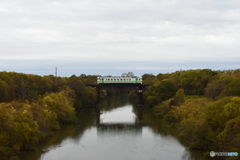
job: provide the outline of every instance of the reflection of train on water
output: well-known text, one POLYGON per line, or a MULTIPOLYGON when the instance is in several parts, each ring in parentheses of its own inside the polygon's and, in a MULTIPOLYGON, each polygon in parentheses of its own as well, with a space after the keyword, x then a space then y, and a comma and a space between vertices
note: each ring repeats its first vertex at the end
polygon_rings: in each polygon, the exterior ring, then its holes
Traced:
POLYGON ((142 77, 133 76, 131 77, 125 77, 117 76, 107 77, 103 76, 101 77, 97 77, 97 84, 108 83, 138 83, 142 84, 142 77))

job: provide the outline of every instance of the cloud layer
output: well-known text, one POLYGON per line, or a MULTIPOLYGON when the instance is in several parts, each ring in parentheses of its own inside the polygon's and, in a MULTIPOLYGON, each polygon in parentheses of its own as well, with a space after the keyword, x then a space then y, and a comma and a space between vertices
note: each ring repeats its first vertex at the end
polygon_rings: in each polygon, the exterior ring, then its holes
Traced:
POLYGON ((139 1, 133 0, 128 1, 122 0, 108 0, 104 1, 92 0, 67 0, 61 0, 57 1, 49 0, 35 1, 25 0, 21 1, 13 0, 9 1, 3 0, 0 3, 0 62, 1 70, 22 72, 45 75, 53 73, 56 66, 62 69, 61 76, 66 76, 83 73, 88 74, 121 74, 122 72, 131 71, 141 74, 150 72, 156 74, 162 72, 172 72, 179 69, 203 68, 220 69, 233 69, 240 68, 240 29, 240 8, 239 10, 240 2, 236 0, 221 1, 217 0, 153 0, 149 1, 143 0, 139 1))

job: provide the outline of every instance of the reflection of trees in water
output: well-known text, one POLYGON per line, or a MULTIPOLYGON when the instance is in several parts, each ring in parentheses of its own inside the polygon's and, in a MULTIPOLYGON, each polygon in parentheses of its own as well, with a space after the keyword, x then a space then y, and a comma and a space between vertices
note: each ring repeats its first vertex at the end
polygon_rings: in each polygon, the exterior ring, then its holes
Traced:
MULTIPOLYGON (((204 158, 203 155, 203 153, 201 151, 186 149, 183 153, 181 157, 181 160, 201 160, 206 159, 208 158, 204 158)), ((224 157, 217 157, 218 160, 221 159, 222 159, 222 160, 226 158, 224 157)), ((214 159, 212 158, 213 157, 209 158, 209 160, 210 160, 214 159)))
POLYGON ((133 113, 135 113, 136 117, 135 116, 136 120, 135 118, 136 123, 144 123, 143 120, 143 108, 139 107, 133 107, 133 113))
POLYGON ((130 123, 105 123, 101 124, 101 122, 97 127, 98 134, 112 133, 113 134, 124 134, 122 133, 131 134, 140 134, 142 133, 142 129, 143 125, 142 124, 130 123))
POLYGON ((100 101, 102 107, 101 110, 109 111, 116 108, 123 106, 128 104, 128 95, 125 93, 121 93, 121 92, 118 94, 113 95, 111 94, 107 96, 103 99, 101 101, 101 103, 100 101))
POLYGON ((86 129, 91 127, 95 125, 96 116, 94 110, 94 108, 91 109, 87 109, 78 114, 78 120, 77 124, 74 125, 70 125, 62 126, 60 130, 54 132, 52 136, 47 140, 43 143, 37 146, 35 152, 29 152, 26 154, 21 155, 20 159, 23 160, 36 160, 41 158, 39 157, 43 157, 45 153, 50 150, 56 148, 60 147, 62 146, 62 142, 67 138, 73 143, 79 143, 79 138, 80 140, 83 134, 86 129))
MULTIPOLYGON (((179 131, 175 128, 174 128, 172 124, 164 121, 154 116, 153 113, 152 109, 144 108, 143 111, 143 120, 145 124, 151 128, 153 132, 162 136, 163 137, 167 137, 171 136, 178 140, 178 142, 184 145, 184 141, 180 141, 179 135, 179 131)), ((203 158, 203 153, 202 151, 194 150, 186 150, 183 154, 181 159, 184 160, 186 159, 191 160, 202 160, 203 158), (188 153, 190 152, 191 154, 188 153)))
MULTIPOLYGON (((131 123, 125 122, 107 122, 103 123, 100 119, 102 112, 99 108, 96 108, 96 114, 97 118, 96 124, 98 133, 101 134, 109 133, 114 134, 121 134, 125 133, 130 134, 141 134, 142 132, 142 127, 145 126, 145 125, 142 120, 142 109, 138 109, 134 107, 133 112, 134 112, 136 116, 135 117, 135 121, 131 123)), ((110 107, 106 109, 110 109, 107 111, 114 109, 119 108, 115 106, 116 107, 110 107)), ((105 108, 104 109, 105 111, 105 108)))
MULTIPOLYGON (((100 122, 100 114, 102 109, 108 111, 125 105, 129 102, 126 94, 119 95, 109 96, 106 100, 106 104, 104 108, 92 109, 87 109, 78 114, 78 121, 76 125, 62 127, 62 129, 54 133, 54 135, 47 141, 43 144, 39 146, 39 150, 35 152, 30 152, 25 156, 20 159, 28 160, 39 159, 44 156, 42 149, 46 149, 46 150, 54 148, 61 147, 63 142, 66 138, 74 143, 78 143, 86 129, 96 125, 97 123, 97 134, 100 136, 117 135, 126 134, 130 134, 134 136, 141 136, 143 128, 145 125, 150 127, 152 131, 164 137, 172 136, 178 139, 178 134, 177 130, 172 127, 169 127, 170 124, 167 124, 156 118, 154 116, 151 109, 133 107, 133 111, 136 116, 135 122, 131 123, 107 123, 98 125, 100 122)), ((180 158, 185 159, 200 159, 196 157, 201 157, 202 153, 203 152, 193 151, 190 150, 191 154, 189 156, 187 149, 180 158)))

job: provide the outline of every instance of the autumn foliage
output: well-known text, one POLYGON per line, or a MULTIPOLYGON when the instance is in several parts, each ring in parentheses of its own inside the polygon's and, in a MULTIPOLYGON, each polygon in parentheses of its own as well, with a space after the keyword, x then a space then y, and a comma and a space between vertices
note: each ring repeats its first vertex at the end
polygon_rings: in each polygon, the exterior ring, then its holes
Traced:
POLYGON ((90 87, 86 87, 85 83, 89 83, 93 82, 94 76, 73 76, 64 78, 51 76, 41 76, 26 74, 11 72, 0 72, 0 151, 1 159, 5 160, 14 159, 13 155, 22 150, 33 150, 36 145, 37 144, 50 136, 54 131, 59 129, 62 125, 74 123, 76 122, 76 111, 84 107, 93 106, 96 98, 96 93, 94 89, 90 87))
POLYGON ((155 115, 169 122, 178 129, 179 135, 183 141, 185 143, 191 148, 209 151, 213 150, 220 152, 236 152, 240 153, 240 70, 218 71, 214 71, 207 69, 202 70, 179 71, 169 74, 160 74, 157 76, 149 76, 144 81, 152 84, 145 93, 146 104, 151 107, 152 107, 155 115))

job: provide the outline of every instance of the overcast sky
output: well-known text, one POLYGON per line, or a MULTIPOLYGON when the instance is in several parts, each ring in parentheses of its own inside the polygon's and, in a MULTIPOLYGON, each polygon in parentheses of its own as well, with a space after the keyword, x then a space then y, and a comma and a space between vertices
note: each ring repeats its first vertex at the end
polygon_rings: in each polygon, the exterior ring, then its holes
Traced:
POLYGON ((240 68, 240 0, 55 0, 0 0, 0 71, 11 71, 44 75, 54 74, 57 66, 59 76, 67 76, 84 74, 111 75, 119 75, 124 72, 132 71, 137 75, 141 75, 145 73, 150 73, 154 74, 172 72, 179 70, 198 69, 209 68, 215 70, 235 69, 240 68))

